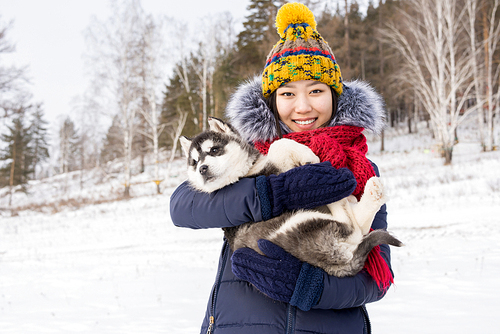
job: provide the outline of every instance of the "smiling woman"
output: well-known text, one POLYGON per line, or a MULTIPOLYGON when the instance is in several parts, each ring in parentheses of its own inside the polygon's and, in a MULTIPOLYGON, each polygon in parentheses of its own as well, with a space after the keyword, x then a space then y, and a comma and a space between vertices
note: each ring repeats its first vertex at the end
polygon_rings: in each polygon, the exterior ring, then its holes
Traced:
POLYGON ((332 92, 329 86, 324 83, 316 81, 301 80, 289 83, 277 89, 275 95, 277 111, 281 120, 294 132, 309 130, 313 130, 328 124, 334 114, 333 107, 333 99, 332 92))
MULTIPOLYGON (((278 12, 276 23, 281 39, 270 52, 262 76, 239 87, 229 102, 225 113, 237 132, 263 154, 268 154, 272 143, 282 137, 306 145, 325 165, 328 175, 315 173, 317 164, 307 165, 307 173, 298 167, 280 175, 244 177, 212 194, 200 194, 183 182, 172 195, 170 206, 172 221, 176 226, 194 228, 233 227, 249 221, 257 222, 279 216, 283 211, 283 203, 288 203, 297 198, 296 193, 307 193, 311 188, 334 182, 335 174, 346 166, 356 178, 357 185, 352 194, 359 199, 369 178, 378 175, 378 168, 366 158, 367 148, 366 139, 362 133, 366 127, 377 133, 384 125, 384 112, 382 100, 367 84, 356 82, 344 83, 341 77, 340 69, 330 48, 317 31, 314 17, 307 7, 299 3, 287 3, 278 12), (296 173, 301 182, 294 184, 289 175, 296 173)), ((381 299, 393 281, 390 266, 390 250, 386 244, 372 250, 363 270, 354 276, 339 278, 298 259, 280 247, 266 240, 257 241, 261 253, 251 249, 241 248, 232 252, 226 240, 222 248, 218 272, 201 333, 264 333, 268 334, 289 333, 370 333, 370 324, 364 304, 381 299)), ((374 230, 387 228, 385 204, 369 223, 374 230)), ((303 195, 292 210, 322 206, 303 195)), ((327 191, 332 192, 335 187, 330 186, 327 191)))

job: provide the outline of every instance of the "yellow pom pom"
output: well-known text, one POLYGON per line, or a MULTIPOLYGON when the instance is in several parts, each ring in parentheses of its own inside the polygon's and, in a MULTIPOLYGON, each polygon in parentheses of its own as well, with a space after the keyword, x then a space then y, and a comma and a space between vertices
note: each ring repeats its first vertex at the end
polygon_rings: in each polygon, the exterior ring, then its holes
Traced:
POLYGON ((299 3, 287 3, 281 7, 277 14, 276 21, 276 27, 279 35, 283 38, 285 37, 284 33, 286 28, 291 24, 303 23, 307 23, 314 31, 316 28, 316 24, 315 19, 313 14, 308 7, 303 4, 299 3))

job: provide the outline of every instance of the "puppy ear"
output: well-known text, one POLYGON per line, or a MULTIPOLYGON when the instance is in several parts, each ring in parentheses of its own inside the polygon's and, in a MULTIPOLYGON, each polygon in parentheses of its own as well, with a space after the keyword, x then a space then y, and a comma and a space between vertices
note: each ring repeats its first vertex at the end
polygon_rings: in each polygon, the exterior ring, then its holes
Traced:
POLYGON ((179 140, 181 144, 182 149, 186 157, 189 157, 189 152, 192 140, 190 138, 183 136, 182 135, 179 139, 179 140))
POLYGON ((211 131, 219 133, 222 133, 230 135, 235 135, 237 134, 235 130, 227 123, 217 118, 213 117, 209 117, 208 120, 209 126, 211 131))

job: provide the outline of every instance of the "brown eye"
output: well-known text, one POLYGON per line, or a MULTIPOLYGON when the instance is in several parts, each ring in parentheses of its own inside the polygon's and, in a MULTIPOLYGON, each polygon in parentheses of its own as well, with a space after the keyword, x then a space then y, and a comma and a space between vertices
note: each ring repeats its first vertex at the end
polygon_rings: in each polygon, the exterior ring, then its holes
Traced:
POLYGON ((217 147, 213 147, 210 149, 210 153, 213 154, 217 154, 219 152, 219 148, 217 147))

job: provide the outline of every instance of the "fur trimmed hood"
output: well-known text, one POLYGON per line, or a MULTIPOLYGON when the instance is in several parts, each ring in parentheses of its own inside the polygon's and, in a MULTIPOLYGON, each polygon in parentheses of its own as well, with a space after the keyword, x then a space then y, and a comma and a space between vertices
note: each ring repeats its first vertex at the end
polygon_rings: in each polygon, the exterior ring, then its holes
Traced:
MULTIPOLYGON (((251 142, 260 141, 267 141, 277 137, 277 133, 273 114, 267 105, 265 99, 262 94, 261 82, 261 78, 256 76, 252 79, 240 85, 230 99, 226 108, 226 115, 228 120, 245 139, 251 142)), ((344 82, 344 89, 338 100, 338 108, 337 113, 328 126, 346 125, 362 127, 378 135, 385 126, 385 106, 382 98, 368 83, 360 81, 353 81, 351 82, 344 82)), ((283 135, 292 131, 283 123, 280 122, 283 135)))

